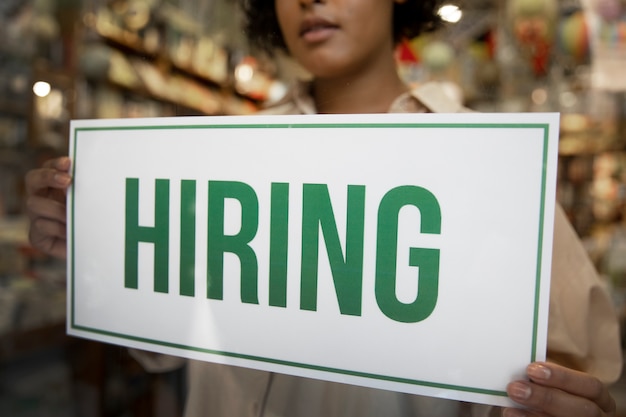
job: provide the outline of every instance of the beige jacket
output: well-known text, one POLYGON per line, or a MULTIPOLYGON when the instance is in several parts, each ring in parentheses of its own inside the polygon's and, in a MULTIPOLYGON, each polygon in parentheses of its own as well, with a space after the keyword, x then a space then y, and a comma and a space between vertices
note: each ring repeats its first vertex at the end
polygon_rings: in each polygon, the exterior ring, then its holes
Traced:
MULTIPOLYGON (((488 416, 492 410, 488 407, 372 389, 202 362, 188 361, 188 394, 185 417, 376 417, 420 417, 488 416)), ((617 318, 607 294, 578 238, 561 209, 557 207, 555 221, 548 345, 548 359, 592 374, 608 384, 620 376, 622 362, 617 318)), ((427 84, 412 92, 401 96, 391 105, 390 112, 460 112, 468 110, 452 100, 435 84, 427 84)), ((281 102, 266 112, 272 114, 314 114, 315 106, 303 83, 296 88, 281 102)), ((151 355, 134 351, 134 355, 151 371, 163 371, 181 366, 186 360, 162 355, 151 355)))

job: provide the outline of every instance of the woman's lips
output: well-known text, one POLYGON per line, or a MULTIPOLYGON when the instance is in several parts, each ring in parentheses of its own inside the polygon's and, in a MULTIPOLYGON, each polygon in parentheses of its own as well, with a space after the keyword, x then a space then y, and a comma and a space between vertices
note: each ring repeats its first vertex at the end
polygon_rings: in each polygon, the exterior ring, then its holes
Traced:
POLYGON ((305 20, 301 26, 300 33, 301 38, 307 42, 312 43, 317 43, 325 41, 331 37, 339 27, 335 24, 325 19, 315 17, 317 18, 309 18, 305 20))

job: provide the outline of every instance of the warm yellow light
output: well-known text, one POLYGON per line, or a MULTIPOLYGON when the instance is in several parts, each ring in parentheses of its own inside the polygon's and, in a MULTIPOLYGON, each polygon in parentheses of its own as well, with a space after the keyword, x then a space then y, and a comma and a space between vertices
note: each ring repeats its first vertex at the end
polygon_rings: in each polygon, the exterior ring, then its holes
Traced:
POLYGON ((442 20, 451 23, 456 23, 460 21, 463 15, 462 11, 458 6, 450 4, 442 5, 438 11, 438 14, 442 20))
POLYGON ((242 83, 246 83, 252 80, 252 79, 254 75, 254 70, 252 66, 246 63, 238 65, 235 71, 235 76, 237 80, 238 81, 242 83))
POLYGON ((533 91, 531 95, 531 96, 533 103, 537 105, 541 105, 545 104, 548 98, 548 94, 546 90, 542 88, 538 88, 534 90, 533 91))
POLYGON ((50 92, 51 91, 51 87, 49 83, 42 81, 37 81, 33 86, 33 93, 39 97, 46 97, 50 92))

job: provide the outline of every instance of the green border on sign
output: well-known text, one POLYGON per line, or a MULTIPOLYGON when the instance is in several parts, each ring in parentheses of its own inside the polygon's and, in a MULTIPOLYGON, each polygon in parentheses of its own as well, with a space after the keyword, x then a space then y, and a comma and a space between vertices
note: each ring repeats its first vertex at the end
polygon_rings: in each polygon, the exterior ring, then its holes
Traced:
MULTIPOLYGON (((300 129, 349 128, 353 129, 392 128, 423 129, 428 128, 467 128, 530 129, 540 129, 544 131, 543 144, 543 161, 538 236, 532 345, 529 362, 535 362, 537 354, 537 333, 540 299, 541 271, 545 214, 549 136, 550 125, 546 123, 380 123, 285 123, 278 124, 269 123, 265 124, 209 124, 185 125, 82 127, 74 128, 73 140, 74 158, 76 160, 79 132, 96 131, 164 130, 242 129, 300 129)), ((321 366, 216 350, 184 345, 123 334, 77 325, 75 321, 74 230, 74 187, 71 188, 72 213, 71 224, 72 228, 70 254, 72 262, 70 282, 72 290, 70 327, 76 330, 115 338, 190 351, 273 364, 378 380, 413 385, 504 397, 509 397, 505 391, 491 390, 472 387, 459 386, 362 372, 321 366)), ((72 164, 72 176, 74 177, 76 164, 72 164)))

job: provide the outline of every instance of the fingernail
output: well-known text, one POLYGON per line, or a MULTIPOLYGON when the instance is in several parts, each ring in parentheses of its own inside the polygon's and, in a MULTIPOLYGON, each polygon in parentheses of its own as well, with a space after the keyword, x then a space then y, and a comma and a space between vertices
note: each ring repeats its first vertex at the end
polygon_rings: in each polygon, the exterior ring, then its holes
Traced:
POLYGON ((531 378, 536 379, 547 380, 551 377, 551 373, 550 369, 543 365, 535 363, 528 366, 527 369, 527 373, 531 378))
POLYGON ((505 408, 507 409, 503 409, 502 417, 525 417, 526 415, 522 410, 510 408, 505 408))
POLYGON ((65 185, 64 186, 69 184, 71 180, 69 176, 67 174, 59 173, 60 174, 55 174, 54 177, 55 182, 61 185, 65 185))
POLYGON ((511 384, 509 388, 509 393, 512 399, 524 401, 530 398, 532 392, 530 386, 524 383, 520 382, 516 382, 511 384))

